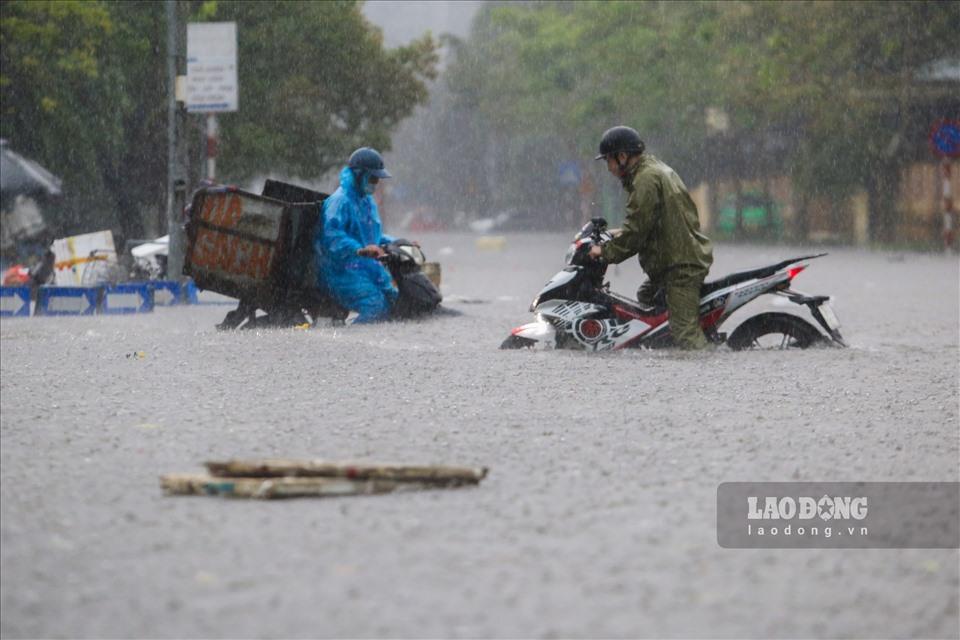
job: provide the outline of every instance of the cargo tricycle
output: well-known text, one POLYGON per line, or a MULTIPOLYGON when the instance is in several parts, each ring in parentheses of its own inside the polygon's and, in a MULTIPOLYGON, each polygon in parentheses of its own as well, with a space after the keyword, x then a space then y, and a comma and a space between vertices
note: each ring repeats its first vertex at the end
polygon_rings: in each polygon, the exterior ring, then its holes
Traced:
MULTIPOLYGON (((198 288, 237 298, 239 306, 228 313, 218 328, 225 329, 316 325, 321 318, 328 318, 334 324, 347 322, 349 315, 318 282, 314 239, 322 222, 321 208, 327 194, 275 180, 267 180, 260 195, 229 187, 210 187, 199 190, 193 197, 187 228, 187 244, 183 273, 193 278, 198 288)), ((419 246, 404 239, 383 245, 384 255, 381 259, 392 275, 400 294, 391 315, 396 318, 412 318, 437 311, 442 298, 439 289, 439 266, 427 262, 419 246), (433 278, 426 276, 425 267, 430 269, 433 278)))

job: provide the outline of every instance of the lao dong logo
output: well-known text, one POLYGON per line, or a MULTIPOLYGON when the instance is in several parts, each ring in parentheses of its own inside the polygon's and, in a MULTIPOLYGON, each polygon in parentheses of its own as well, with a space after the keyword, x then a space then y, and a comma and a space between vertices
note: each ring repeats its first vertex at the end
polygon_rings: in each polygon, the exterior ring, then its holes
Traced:
POLYGON ((824 495, 818 499, 808 496, 792 497, 788 496, 782 497, 766 496, 762 500, 756 496, 747 496, 748 509, 747 520, 811 520, 817 517, 824 521, 837 520, 862 520, 867 517, 868 505, 867 497, 833 496, 824 495))
POLYGON ((722 548, 806 548, 864 548, 960 548, 960 482, 723 482, 717 487, 717 541, 722 548))

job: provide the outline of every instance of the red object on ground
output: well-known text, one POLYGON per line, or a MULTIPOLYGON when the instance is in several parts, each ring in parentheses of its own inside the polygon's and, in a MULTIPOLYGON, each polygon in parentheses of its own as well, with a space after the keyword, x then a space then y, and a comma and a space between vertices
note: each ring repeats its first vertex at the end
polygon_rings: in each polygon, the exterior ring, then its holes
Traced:
POLYGON ((22 265, 18 264, 12 266, 5 271, 4 270, 2 282, 3 286, 14 286, 29 285, 31 282, 31 278, 29 270, 22 265))

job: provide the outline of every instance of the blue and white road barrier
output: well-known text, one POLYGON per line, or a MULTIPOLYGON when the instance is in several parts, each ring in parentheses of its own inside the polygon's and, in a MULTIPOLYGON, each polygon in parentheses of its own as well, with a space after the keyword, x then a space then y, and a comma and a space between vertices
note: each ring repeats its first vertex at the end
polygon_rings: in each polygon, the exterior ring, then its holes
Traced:
POLYGON ((34 289, 28 286, 14 286, 0 287, 0 317, 29 317, 32 311, 34 315, 61 316, 87 316, 97 314, 139 314, 152 312, 156 306, 173 306, 202 304, 199 299, 199 290, 192 280, 180 281, 153 281, 94 286, 90 287, 45 285, 34 289), (35 295, 36 304, 31 303, 35 295))
POLYGON ((152 312, 154 308, 154 290, 149 283, 126 283, 103 287, 104 291, 101 312, 105 314, 127 314, 152 312))
POLYGON ((148 283, 154 289, 154 304, 157 306, 174 306, 184 304, 198 304, 198 291, 195 283, 191 280, 183 282, 164 280, 166 281, 152 281, 148 283))
POLYGON ((0 317, 29 317, 31 308, 31 292, 29 287, 0 287, 0 317))
POLYGON ((50 286, 40 286, 38 292, 36 315, 63 316, 92 315, 99 310, 102 287, 50 286))

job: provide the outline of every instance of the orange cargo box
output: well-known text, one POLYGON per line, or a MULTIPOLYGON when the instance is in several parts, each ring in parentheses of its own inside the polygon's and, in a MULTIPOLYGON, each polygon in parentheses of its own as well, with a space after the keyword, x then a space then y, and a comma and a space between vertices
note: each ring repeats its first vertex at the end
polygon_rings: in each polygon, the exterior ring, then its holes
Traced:
POLYGON ((290 212, 282 201, 230 188, 203 189, 195 195, 191 206, 192 216, 187 227, 187 248, 185 258, 184 273, 191 276, 199 288, 266 305, 275 303, 286 294, 285 269, 287 260, 285 255, 290 233, 290 212))

